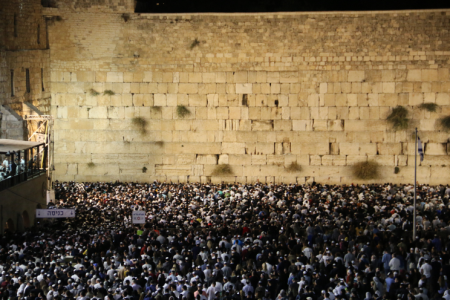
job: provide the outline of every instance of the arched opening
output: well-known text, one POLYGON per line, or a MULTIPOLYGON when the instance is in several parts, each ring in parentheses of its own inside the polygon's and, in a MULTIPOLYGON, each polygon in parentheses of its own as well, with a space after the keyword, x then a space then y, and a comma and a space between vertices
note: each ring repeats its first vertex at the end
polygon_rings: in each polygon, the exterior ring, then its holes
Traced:
POLYGON ((12 219, 8 219, 6 222, 5 227, 5 231, 12 232, 10 233, 14 232, 15 228, 14 230, 14 223, 12 219))
POLYGON ((27 211, 25 211, 22 213, 23 225, 25 229, 31 228, 30 227, 30 220, 29 215, 27 211))

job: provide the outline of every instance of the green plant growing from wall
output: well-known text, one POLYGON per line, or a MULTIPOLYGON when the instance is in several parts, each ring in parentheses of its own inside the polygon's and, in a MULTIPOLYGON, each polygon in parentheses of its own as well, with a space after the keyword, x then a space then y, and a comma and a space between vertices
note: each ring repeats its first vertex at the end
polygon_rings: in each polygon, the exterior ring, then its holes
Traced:
POLYGON ((115 92, 111 90, 105 90, 103 94, 105 95, 109 95, 110 96, 115 95, 115 92))
POLYGON ((133 125, 134 125, 138 128, 142 135, 146 133, 146 128, 147 122, 144 118, 140 117, 134 117, 132 120, 133 125))
POLYGON ((429 102, 427 103, 423 103, 418 106, 419 109, 428 111, 429 112, 436 112, 436 111, 439 106, 438 104, 429 102))
POLYGON ((184 118, 192 113, 186 108, 186 107, 182 105, 178 105, 177 108, 177 116, 180 118, 184 118))
POLYGON ((393 109, 391 113, 387 118, 387 120, 392 126, 395 131, 399 130, 403 130, 407 128, 409 124, 408 114, 408 110, 402 106, 398 106, 393 109))
POLYGON ((395 167, 394 169, 394 173, 396 174, 400 173, 400 168, 399 167, 395 167))
POLYGON ((88 168, 92 168, 96 166, 95 165, 93 162, 90 162, 87 164, 88 168))
POLYGON ((301 172, 302 169, 300 165, 299 166, 297 162, 292 162, 286 169, 286 171, 290 173, 294 173, 301 172))
POLYGON ((130 18, 130 15, 125 13, 121 15, 121 18, 125 21, 123 22, 127 22, 130 18))
POLYGON ((191 50, 196 47, 200 45, 200 42, 196 37, 195 40, 191 43, 190 48, 191 50))
POLYGON ((232 168, 227 164, 221 164, 216 166, 212 173, 213 176, 230 175, 234 174, 232 168))
POLYGON ((352 172, 354 176, 355 177, 363 180, 374 179, 378 177, 378 174, 379 164, 375 162, 371 161, 367 161, 363 162, 358 162, 353 165, 352 166, 352 172))
POLYGON ((94 89, 90 89, 89 92, 90 95, 93 96, 97 96, 101 93, 98 92, 94 89))
POLYGON ((439 119, 439 123, 443 130, 446 131, 450 131, 450 116, 447 116, 443 117, 439 119))
POLYGON ((142 169, 142 173, 146 173, 147 172, 147 168, 144 166, 142 169))

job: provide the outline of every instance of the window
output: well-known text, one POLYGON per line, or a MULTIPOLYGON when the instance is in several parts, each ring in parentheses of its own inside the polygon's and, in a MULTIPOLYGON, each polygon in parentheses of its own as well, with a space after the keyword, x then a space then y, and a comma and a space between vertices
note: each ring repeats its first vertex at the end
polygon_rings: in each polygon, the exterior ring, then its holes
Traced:
POLYGON ((11 90, 11 97, 14 97, 14 70, 10 70, 11 78, 11 82, 10 86, 11 90))
POLYGON ((37 44, 40 44, 40 25, 37 25, 37 44))
POLYGON ((26 72, 26 92, 29 93, 30 93, 31 90, 30 85, 30 79, 29 70, 27 67, 26 72))
POLYGON ((14 37, 17 37, 18 36, 17 27, 18 27, 17 20, 17 14, 14 14, 14 21, 13 19, 14 25, 14 37))
POLYGON ((44 72, 42 67, 41 70, 41 85, 42 91, 45 91, 44 84, 44 72))

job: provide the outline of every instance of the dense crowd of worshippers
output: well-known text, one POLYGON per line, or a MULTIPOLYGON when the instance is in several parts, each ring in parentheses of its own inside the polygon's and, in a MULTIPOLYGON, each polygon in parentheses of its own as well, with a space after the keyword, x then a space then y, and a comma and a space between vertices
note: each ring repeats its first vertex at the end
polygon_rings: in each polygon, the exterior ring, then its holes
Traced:
POLYGON ((313 183, 309 185, 287 184, 175 184, 156 182, 148 184, 126 183, 81 183, 67 182, 55 184, 56 201, 48 203, 49 208, 76 208, 76 218, 48 220, 23 233, 5 232, 1 241, 0 262, 3 269, 0 279, 1 296, 3 300, 85 300, 89 299, 120 300, 232 299, 369 300, 411 300, 450 299, 448 288, 450 249, 449 186, 418 185, 417 196, 416 236, 413 236, 413 186, 392 184, 332 186, 313 183), (146 224, 133 224, 131 216, 133 210, 146 211, 146 224))

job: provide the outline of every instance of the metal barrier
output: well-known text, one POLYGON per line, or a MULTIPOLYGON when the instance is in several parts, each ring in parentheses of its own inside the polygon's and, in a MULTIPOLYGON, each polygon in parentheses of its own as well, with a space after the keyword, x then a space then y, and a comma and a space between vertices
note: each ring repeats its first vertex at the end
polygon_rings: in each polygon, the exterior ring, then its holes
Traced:
POLYGON ((0 181, 0 191, 7 189, 21 183, 34 178, 38 176, 46 173, 46 169, 30 169, 26 172, 24 172, 17 174, 19 175, 12 176, 0 181))

